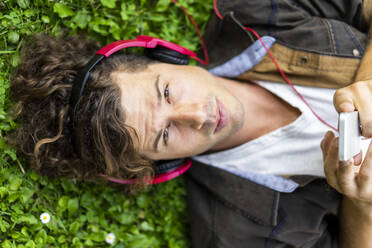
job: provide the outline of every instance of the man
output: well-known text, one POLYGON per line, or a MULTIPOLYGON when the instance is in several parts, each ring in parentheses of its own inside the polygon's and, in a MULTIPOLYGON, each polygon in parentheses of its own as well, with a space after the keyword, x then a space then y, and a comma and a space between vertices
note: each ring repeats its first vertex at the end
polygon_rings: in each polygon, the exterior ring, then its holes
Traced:
MULTIPOLYGON (((337 114, 332 105, 333 88, 349 85, 335 93, 335 105, 338 111, 359 110, 364 136, 371 136, 369 97, 371 93, 370 86, 368 70, 370 57, 368 50, 359 68, 360 60, 367 44, 367 25, 371 10, 369 1, 337 1, 320 3, 316 1, 218 1, 216 15, 212 16, 205 35, 211 59, 210 72, 198 67, 164 64, 122 55, 110 57, 96 67, 76 110, 74 121, 66 117, 71 84, 77 72, 89 59, 97 46, 75 40, 62 43, 41 37, 31 51, 31 59, 22 65, 13 82, 12 89, 23 114, 23 122, 18 132, 22 150, 33 157, 37 169, 45 169, 49 174, 94 176, 100 173, 125 177, 146 177, 150 168, 148 161, 193 156, 194 162, 189 174, 188 189, 194 247, 338 247, 368 247, 370 242, 371 214, 370 150, 355 178, 352 166, 340 166, 337 157, 337 140, 330 132, 325 136, 321 151, 319 143, 329 128, 317 119, 294 91, 285 84, 278 84, 282 79, 260 43, 243 26, 249 26, 258 31, 280 65, 296 84, 300 84, 297 89, 326 122, 336 125, 337 114), (78 157, 71 144, 74 137, 79 142, 81 153, 78 157), (68 128, 72 122, 77 123, 73 132, 68 128), (327 186, 325 176, 329 182, 339 193, 327 186), (53 66, 45 66, 45 61, 53 61, 53 66), (324 175, 322 152, 324 156, 324 175)), ((346 164, 360 164, 359 156, 346 164)))
MULTIPOLYGON (((121 87, 123 96, 123 107, 128 114, 126 124, 135 128, 138 138, 136 146, 141 154, 154 160, 193 156, 196 161, 191 169, 188 187, 192 223, 193 247, 339 247, 368 247, 371 241, 368 234, 371 230, 371 187, 370 150, 359 172, 355 176, 352 164, 360 164, 360 155, 353 160, 339 164, 337 157, 337 140, 332 133, 327 133, 322 143, 325 171, 329 184, 344 196, 327 187, 324 178, 321 151, 319 145, 322 136, 329 128, 319 122, 288 86, 271 83, 265 81, 282 82, 282 79, 261 45, 243 26, 250 26, 259 32, 281 66, 296 84, 329 88, 351 85, 337 91, 335 95, 335 106, 338 112, 359 111, 364 136, 371 137, 371 106, 368 100, 371 95, 368 68, 370 57, 367 53, 356 74, 360 59, 367 44, 366 27, 371 10, 369 2, 352 1, 319 3, 314 1, 273 1, 259 2, 219 1, 216 8, 224 15, 222 20, 213 15, 205 35, 211 59, 208 69, 215 75, 229 78, 214 77, 201 69, 163 64, 150 65, 148 69, 140 73, 118 73, 113 76, 121 87), (236 80, 255 80, 254 84, 236 80)), ((333 90, 298 87, 321 117, 336 126, 337 113, 331 109, 333 90)))

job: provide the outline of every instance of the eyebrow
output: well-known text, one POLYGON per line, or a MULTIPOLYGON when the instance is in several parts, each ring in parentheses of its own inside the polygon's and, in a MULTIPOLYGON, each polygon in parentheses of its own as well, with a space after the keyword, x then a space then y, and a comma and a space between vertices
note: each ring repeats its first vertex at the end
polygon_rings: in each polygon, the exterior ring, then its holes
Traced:
POLYGON ((162 98, 160 90, 159 81, 160 74, 159 73, 156 77, 156 78, 154 82, 154 86, 157 92, 158 104, 159 107, 162 98))
MULTIPOLYGON (((155 89, 157 92, 158 103, 157 106, 161 106, 160 105, 162 99, 162 96, 160 91, 159 80, 160 75, 158 74, 154 82, 154 85, 155 89)), ((160 130, 157 135, 153 144, 153 149, 156 151, 154 152, 158 152, 158 147, 159 141, 163 132, 163 130, 160 130)))

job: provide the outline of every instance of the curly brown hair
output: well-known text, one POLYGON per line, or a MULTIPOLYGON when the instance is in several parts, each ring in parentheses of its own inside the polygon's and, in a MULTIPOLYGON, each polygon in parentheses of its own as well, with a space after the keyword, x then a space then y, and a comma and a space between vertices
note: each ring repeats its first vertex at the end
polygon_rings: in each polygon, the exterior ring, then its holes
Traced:
MULTIPOLYGON (((135 150, 130 133, 135 133, 133 129, 125 125, 125 113, 121 106, 121 93, 118 85, 112 82, 110 75, 117 71, 129 71, 133 72, 144 69, 154 61, 142 56, 118 52, 98 64, 92 72, 88 80, 86 89, 75 110, 75 122, 77 130, 73 132, 69 127, 69 99, 73 81, 78 72, 94 55, 100 46, 97 42, 80 37, 70 37, 52 38, 46 35, 40 34, 34 36, 22 47, 21 58, 22 62, 14 72, 11 81, 11 97, 16 103, 14 107, 14 114, 19 125, 16 131, 8 140, 19 148, 28 158, 32 167, 43 175, 50 176, 64 176, 78 178, 89 181, 101 181, 98 176, 100 173, 123 179, 148 178, 153 176, 152 161, 140 156, 135 150), (80 157, 75 151, 72 142, 72 133, 80 142, 80 157)), ((144 180, 139 180, 137 186, 146 184, 144 180)))

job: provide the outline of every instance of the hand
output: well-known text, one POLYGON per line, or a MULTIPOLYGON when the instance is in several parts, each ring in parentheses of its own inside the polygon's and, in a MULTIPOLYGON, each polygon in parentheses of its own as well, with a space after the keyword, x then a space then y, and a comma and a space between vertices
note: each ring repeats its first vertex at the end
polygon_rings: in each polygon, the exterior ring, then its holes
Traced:
POLYGON ((326 177, 328 184, 338 191, 340 193, 346 196, 359 206, 365 208, 372 209, 372 142, 369 147, 365 159, 361 165, 362 156, 361 153, 355 156, 347 162, 339 161, 338 158, 338 138, 329 130, 325 135, 321 143, 321 148, 323 152, 324 168, 326 177))
POLYGON ((366 137, 372 137, 372 80, 368 80, 364 81, 359 81, 352 84, 346 87, 337 90, 334 95, 334 106, 338 112, 351 112, 357 110, 359 111, 359 115, 360 121, 362 128, 362 135, 366 137))

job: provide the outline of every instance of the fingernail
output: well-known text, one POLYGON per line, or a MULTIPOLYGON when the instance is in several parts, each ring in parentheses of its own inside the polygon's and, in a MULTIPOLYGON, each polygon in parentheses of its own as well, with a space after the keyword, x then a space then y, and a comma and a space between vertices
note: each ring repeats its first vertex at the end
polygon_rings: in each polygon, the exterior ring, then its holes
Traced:
POLYGON ((343 111, 350 112, 354 110, 354 106, 350 103, 349 102, 345 102, 341 104, 340 103, 340 107, 343 111))
POLYGON ((344 167, 347 167, 352 165, 353 163, 353 158, 350 159, 346 161, 340 161, 340 165, 344 167))
POLYGON ((340 166, 345 167, 349 166, 348 165, 347 161, 339 161, 340 166))
POLYGON ((331 132, 329 131, 327 131, 324 136, 324 138, 328 138, 330 136, 331 132))

